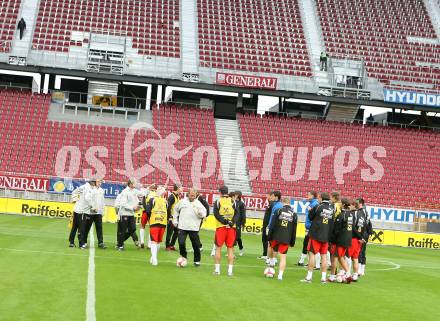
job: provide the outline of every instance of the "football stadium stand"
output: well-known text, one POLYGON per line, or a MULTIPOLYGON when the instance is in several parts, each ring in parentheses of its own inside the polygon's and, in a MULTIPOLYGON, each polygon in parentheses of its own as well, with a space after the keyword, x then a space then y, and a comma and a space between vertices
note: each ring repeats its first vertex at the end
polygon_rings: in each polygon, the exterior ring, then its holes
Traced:
POLYGON ((237 1, 231 0, 224 1, 206 0, 198 0, 198 11, 200 59, 201 67, 208 67, 259 73, 266 73, 290 75, 308 77, 312 76, 309 57, 297 0, 284 0, 275 2, 269 1, 268 2, 252 0, 237 1))
MULTIPOLYGON (((0 170, 8 172, 29 173, 52 176, 56 175, 55 168, 57 153, 63 146, 78 146, 82 156, 80 160, 71 159, 71 162, 79 161, 79 172, 73 177, 82 178, 83 169, 91 168, 84 157, 87 150, 92 146, 106 146, 109 156, 100 158, 108 170, 105 177, 108 180, 123 182, 128 178, 114 169, 125 169, 124 160, 124 140, 129 129, 120 127, 86 124, 81 124, 77 122, 65 122, 49 120, 48 115, 51 97, 47 95, 34 95, 13 90, 1 91, 0 98, 0 115, 3 156, 0 160, 0 170)), ((191 169, 193 152, 200 146, 209 145, 217 148, 214 129, 215 125, 212 111, 185 108, 179 109, 172 105, 153 111, 153 124, 163 138, 172 132, 179 134, 180 138, 175 146, 178 151, 192 146, 187 155, 178 161, 169 160, 178 173, 182 183, 186 186, 191 186, 192 178, 191 169), (193 125, 197 118, 197 126, 193 125)), ((206 189, 214 189, 218 188, 219 164, 207 164, 206 155, 202 163, 203 169, 209 166, 215 166, 215 171, 211 178, 202 180, 202 186, 206 189)), ((138 147, 149 138, 157 139, 153 132, 144 130, 136 132, 133 142, 133 146, 138 147)), ((165 182, 167 175, 157 170, 146 178, 147 181, 165 182)), ((139 168, 145 164, 145 154, 137 153, 132 156, 134 168, 139 168)))
MULTIPOLYGON (((404 206, 415 206, 421 202, 429 202, 434 194, 439 193, 438 174, 440 169, 436 152, 440 147, 440 135, 432 132, 384 127, 373 127, 342 123, 279 117, 261 117, 253 115, 245 114, 239 117, 244 146, 257 146, 263 153, 267 144, 275 141, 278 147, 295 147, 290 172, 293 176, 296 164, 298 147, 304 147, 309 148, 307 154, 298 157, 300 163, 305 158, 305 175, 297 181, 285 182, 281 176, 282 158, 283 152, 275 155, 271 180, 265 181, 259 179, 251 181, 253 192, 259 194, 263 194, 277 186, 285 193, 289 195, 304 195, 306 191, 312 189, 325 191, 337 190, 347 197, 356 197, 361 194, 372 203, 379 204, 390 204, 404 206), (353 146, 359 150, 359 166, 352 172, 344 176, 344 184, 337 185, 333 165, 334 157, 324 158, 321 162, 319 180, 309 180, 309 171, 312 160, 312 151, 314 147, 325 147, 334 146, 333 155, 338 148, 345 146, 353 146), (376 182, 364 181, 361 177, 361 169, 369 169, 362 155, 368 146, 383 146, 386 151, 386 158, 378 158, 385 170, 384 175, 380 181, 376 182)), ((262 170, 264 165, 263 157, 255 158, 248 154, 248 164, 249 170, 262 170)))
POLYGON ((392 1, 380 0, 317 0, 318 8, 326 50, 332 56, 336 57, 340 56, 351 57, 364 60, 369 77, 378 79, 385 85, 392 87, 409 87, 414 85, 435 90, 440 90, 440 45, 423 0, 392 1))
POLYGON ((10 52, 12 44, 13 38, 18 20, 18 16, 21 0, 2 0, 0 3, 0 52, 10 52))
POLYGON ((179 21, 179 0, 130 1, 126 0, 92 1, 70 0, 41 0, 38 12, 38 17, 32 43, 34 50, 39 50, 68 52, 71 46, 81 46, 88 43, 87 33, 96 30, 100 33, 107 33, 123 35, 132 38, 133 48, 137 48, 140 55, 175 57, 180 57, 180 29, 174 25, 174 21, 179 21))
POLYGON ((241 76, 248 75, 277 78, 276 89, 324 95, 380 100, 384 98, 384 87, 435 93, 440 92, 439 4, 433 0, 388 1, 384 0, 284 0, 280 1, 234 0, 221 1, 211 0, 154 0, 150 1, 108 0, 85 1, 81 0, 32 0, 33 6, 25 6, 21 0, 7 0, 0 3, 0 61, 9 64, 57 67, 91 72, 154 77, 212 84, 218 84, 217 72, 228 72, 241 76), (29 18, 24 41, 15 40, 14 35, 20 15, 29 18), (319 71, 319 56, 321 49, 329 54, 329 68, 325 71, 319 71), (348 67, 341 71, 341 62, 346 62, 348 67), (349 91, 336 91, 340 87, 348 87, 349 91))
MULTIPOLYGON (((261 176, 251 182, 253 194, 261 194, 278 187, 286 195, 303 196, 308 189, 327 190, 339 190, 344 195, 351 197, 362 195, 372 204, 385 204, 398 206, 413 207, 423 202, 428 203, 439 192, 438 175, 440 168, 436 153, 440 145, 440 134, 427 131, 368 126, 273 116, 261 118, 252 114, 243 114, 238 117, 244 146, 256 146, 264 153, 267 144, 275 141, 280 147, 308 147, 308 153, 298 158, 306 163, 305 175, 296 181, 285 181, 281 175, 283 151, 275 155, 271 178, 267 180, 261 180, 261 176), (309 180, 313 147, 325 147, 334 146, 333 155, 337 149, 343 146, 353 146, 359 150, 359 167, 343 176, 344 184, 337 184, 333 166, 334 157, 324 158, 320 166, 319 180, 309 180), (384 177, 378 182, 369 182, 361 179, 361 169, 371 170, 362 155, 368 146, 384 146, 387 157, 378 159, 385 169, 384 177)), ((0 160, 0 171, 7 172, 40 174, 51 176, 55 175, 55 164, 57 152, 64 146, 78 146, 82 155, 80 160, 70 159, 81 169, 74 177, 81 177, 83 169, 91 168, 84 156, 90 146, 105 146, 108 150, 108 157, 99 157, 107 168, 106 179, 114 181, 125 181, 126 177, 114 169, 125 169, 123 147, 128 128, 48 120, 50 96, 26 93, 13 90, 3 90, 0 95, 0 123, 3 156, 0 160)), ((153 106, 153 125, 164 139, 171 133, 177 133, 180 137, 173 146, 166 145, 170 162, 179 174, 182 183, 186 186, 192 185, 191 169, 194 151, 199 147, 207 145, 217 148, 214 119, 212 111, 172 105, 153 106), (172 159, 172 154, 190 147, 188 154, 178 161, 172 159)), ((202 168, 215 166, 214 174, 208 179, 202 180, 203 189, 215 190, 221 183, 218 156, 216 164, 208 163, 205 156, 202 168)), ((141 131, 135 135, 133 146, 137 147, 149 138, 158 139, 152 132, 141 131)), ((248 155, 248 169, 262 171, 264 157, 254 158, 248 155)), ((138 153, 133 155, 134 168, 139 168, 145 164, 145 154, 138 153)), ((167 175, 157 170, 145 180, 162 182, 167 175)), ((291 154, 291 175, 295 171, 297 152, 291 154)))

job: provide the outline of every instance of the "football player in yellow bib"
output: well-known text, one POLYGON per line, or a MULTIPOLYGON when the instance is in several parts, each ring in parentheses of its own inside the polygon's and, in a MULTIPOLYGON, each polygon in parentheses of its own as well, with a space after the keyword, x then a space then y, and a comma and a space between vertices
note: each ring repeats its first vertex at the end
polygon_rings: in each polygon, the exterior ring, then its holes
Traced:
POLYGON ((216 219, 216 224, 215 243, 216 247, 215 260, 215 268, 214 275, 219 275, 220 273, 221 250, 224 244, 226 244, 228 255, 228 276, 233 276, 233 266, 234 256, 233 249, 236 239, 236 229, 237 213, 233 206, 233 201, 228 194, 228 188, 225 186, 221 186, 219 190, 222 196, 214 204, 214 215, 216 219))
MULTIPOLYGON (((140 236, 140 247, 144 249, 145 233, 145 227, 148 222, 149 218, 146 211, 145 212, 146 205, 150 200, 151 199, 158 195, 156 194, 157 184, 153 184, 148 187, 148 191, 147 195, 144 195, 142 202, 144 206, 144 210, 142 213, 141 219, 140 236)), ((149 248, 151 242, 149 238, 148 242, 148 246, 149 248)))
POLYGON ((156 196, 151 198, 146 205, 145 209, 149 218, 150 226, 150 230, 151 246, 150 244, 151 254, 150 263, 155 266, 158 265, 157 255, 160 247, 160 243, 162 242, 166 227, 168 219, 167 218, 167 202, 164 196, 165 192, 165 188, 162 186, 158 187, 156 192, 156 196))

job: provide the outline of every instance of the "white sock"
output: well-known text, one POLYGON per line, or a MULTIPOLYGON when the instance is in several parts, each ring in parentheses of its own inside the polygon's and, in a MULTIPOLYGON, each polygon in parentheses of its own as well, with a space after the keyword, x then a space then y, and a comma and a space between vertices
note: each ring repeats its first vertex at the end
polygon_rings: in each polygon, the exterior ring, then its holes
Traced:
POLYGON ((327 274, 326 272, 322 272, 321 275, 321 280, 326 280, 327 274))
POLYGON ((228 265, 228 274, 232 274, 233 272, 233 265, 228 265))
POLYGON ((352 276, 351 275, 350 271, 346 272, 345 271, 345 276, 348 277, 352 276))
POLYGON ((140 243, 143 244, 144 244, 145 236, 145 230, 146 229, 142 228, 140 230, 140 243))
POLYGON ((220 264, 215 264, 215 271, 216 273, 220 273, 220 264))
POLYGON ((350 272, 352 269, 352 261, 353 260, 349 259, 348 263, 349 269, 350 272))
POLYGON ((270 265, 273 266, 277 265, 276 264, 276 258, 272 258, 270 261, 270 265))
POLYGON ((151 243, 150 246, 151 253, 153 261, 153 262, 157 261, 157 250, 158 252, 157 244, 155 243, 151 243))
POLYGON ((303 264, 305 260, 305 258, 308 256, 305 254, 301 254, 301 256, 299 262, 299 263, 303 264))
POLYGON ((364 270, 365 266, 364 264, 359 264, 359 272, 360 274, 364 274, 364 270))
POLYGON ((278 274, 278 278, 280 281, 283 277, 283 272, 285 271, 279 271, 278 274))
POLYGON ((336 275, 332 274, 329 276, 330 281, 331 280, 335 280, 336 279, 336 275))
POLYGON ((307 280, 311 280, 313 275, 313 271, 308 271, 307 274, 306 280, 307 278, 307 280))

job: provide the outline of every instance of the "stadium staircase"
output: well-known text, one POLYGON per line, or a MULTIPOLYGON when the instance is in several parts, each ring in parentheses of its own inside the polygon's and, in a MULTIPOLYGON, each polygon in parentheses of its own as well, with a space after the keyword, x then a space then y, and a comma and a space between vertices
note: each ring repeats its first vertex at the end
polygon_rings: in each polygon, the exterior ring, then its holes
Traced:
POLYGON ((26 57, 30 49, 31 45, 31 39, 34 31, 38 8, 39 0, 22 0, 21 3, 19 14, 17 18, 17 23, 22 18, 24 18, 26 25, 26 29, 23 35, 23 39, 21 41, 19 38, 19 33, 17 30, 14 40, 10 56, 17 56, 26 57))
POLYGON ((328 72, 320 70, 320 63, 319 58, 322 51, 324 51, 324 41, 316 5, 315 0, 298 0, 298 2, 302 18, 304 30, 306 37, 307 45, 309 52, 313 75, 318 86, 329 86, 328 72))
POLYGON ((215 119, 215 123, 222 173, 223 179, 230 191, 237 190, 242 191, 243 194, 248 194, 252 193, 246 161, 243 150, 243 143, 241 135, 241 131, 237 120, 215 119))
POLYGON ((331 103, 326 117, 326 120, 333 121, 339 121, 352 122, 355 118, 358 112, 360 106, 358 105, 353 104, 335 103, 331 103))
POLYGON ((197 12, 197 0, 180 0, 181 10, 181 36, 182 40, 181 45, 182 71, 183 74, 198 74, 198 59, 199 55, 197 43, 198 41, 197 12))

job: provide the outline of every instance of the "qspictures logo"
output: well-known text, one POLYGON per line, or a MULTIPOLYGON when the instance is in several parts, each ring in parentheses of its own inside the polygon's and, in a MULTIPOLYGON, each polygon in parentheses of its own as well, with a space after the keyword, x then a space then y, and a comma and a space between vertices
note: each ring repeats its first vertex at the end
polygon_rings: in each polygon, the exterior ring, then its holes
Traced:
POLYGON ((85 153, 85 163, 80 147, 72 145, 66 145, 59 149, 56 156, 55 171, 57 177, 76 177, 81 176, 88 179, 95 177, 108 177, 108 171, 114 171, 120 176, 140 181, 157 170, 166 176, 166 180, 159 183, 167 186, 170 181, 180 185, 182 181, 179 176, 184 170, 177 170, 176 164, 185 165, 188 160, 191 164, 185 168, 187 174, 190 178, 192 187, 203 189, 202 180, 219 178, 224 181, 242 179, 242 164, 250 159, 260 165, 249 170, 249 180, 271 182, 274 174, 279 175, 277 178, 280 182, 317 181, 324 175, 333 175, 336 184, 344 185, 348 175, 357 175, 363 182, 379 182, 385 174, 385 168, 379 160, 388 157, 384 146, 370 146, 359 149, 353 146, 278 146, 276 141, 267 142, 265 146, 244 146, 242 151, 233 154, 234 140, 232 136, 225 137, 219 151, 216 146, 210 145, 195 146, 184 140, 180 141, 180 135, 172 132, 163 137, 152 125, 142 122, 137 122, 127 130, 123 146, 119 146, 119 152, 123 160, 122 168, 109 167, 105 162, 115 151, 110 152, 106 146, 90 146, 85 153), (86 164, 91 168, 81 168, 82 164, 86 164), (221 166, 217 160, 221 159, 221 166))
POLYGON ((408 247, 422 248, 435 249, 440 249, 440 243, 433 240, 435 239, 432 238, 424 238, 421 240, 416 240, 415 238, 409 237, 408 240, 408 247))
POLYGON ((22 213, 25 214, 43 216, 52 217, 69 218, 73 215, 72 211, 68 211, 61 209, 57 205, 56 207, 48 205, 43 205, 33 206, 29 204, 25 203, 23 204, 22 205, 22 213))

